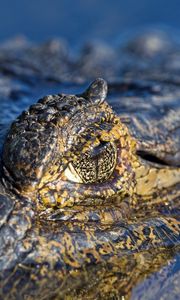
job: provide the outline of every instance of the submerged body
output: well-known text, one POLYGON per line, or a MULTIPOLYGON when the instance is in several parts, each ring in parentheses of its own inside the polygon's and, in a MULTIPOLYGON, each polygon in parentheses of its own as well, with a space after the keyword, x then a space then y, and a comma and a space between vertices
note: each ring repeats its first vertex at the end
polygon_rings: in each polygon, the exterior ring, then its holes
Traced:
MULTIPOLYGON (((179 132, 180 128, 178 98, 180 94, 178 87, 175 89, 177 98, 174 97, 174 109, 166 111, 169 99, 165 98, 163 89, 159 92, 153 91, 156 97, 154 106, 150 104, 151 108, 158 110, 152 115, 148 110, 148 104, 138 98, 132 99, 137 102, 137 111, 128 102, 129 98, 124 99, 117 94, 111 98, 118 105, 119 115, 115 114, 106 101, 107 86, 105 80, 97 79, 83 94, 73 95, 54 95, 46 96, 23 113, 13 122, 4 142, 2 160, 2 179, 0 189, 1 211, 1 223, 0 296, 5 299, 118 299, 122 296, 129 298, 134 285, 153 272, 157 271, 171 259, 176 251, 180 241, 179 198, 180 170, 179 165, 180 147, 179 132)), ((130 90, 131 84, 127 83, 123 86, 130 90)), ((168 87, 164 93, 168 96, 168 87)))

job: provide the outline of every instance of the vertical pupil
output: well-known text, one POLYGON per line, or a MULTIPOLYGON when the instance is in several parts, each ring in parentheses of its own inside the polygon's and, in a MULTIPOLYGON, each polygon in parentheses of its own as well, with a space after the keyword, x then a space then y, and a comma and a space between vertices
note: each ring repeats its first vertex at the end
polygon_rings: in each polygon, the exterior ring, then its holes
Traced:
POLYGON ((80 156, 79 157, 76 161, 72 163, 76 171, 81 178, 84 183, 89 183, 102 182, 108 179, 111 175, 115 167, 116 163, 117 151, 116 147, 114 143, 102 143, 92 151, 80 156))

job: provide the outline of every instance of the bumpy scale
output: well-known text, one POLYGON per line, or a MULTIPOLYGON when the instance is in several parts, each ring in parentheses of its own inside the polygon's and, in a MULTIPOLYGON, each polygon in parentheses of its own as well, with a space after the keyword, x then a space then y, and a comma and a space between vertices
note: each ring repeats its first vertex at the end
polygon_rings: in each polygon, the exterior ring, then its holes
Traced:
POLYGON ((1 281, 3 286, 1 294, 7 300, 10 294, 12 299, 52 299, 66 299, 65 294, 74 299, 82 299, 87 296, 91 299, 118 299, 119 295, 128 294, 130 289, 127 283, 130 277, 135 276, 133 281, 138 281, 142 274, 142 269, 146 267, 146 273, 151 272, 153 265, 155 270, 169 259, 171 255, 162 255, 162 247, 178 245, 180 238, 180 223, 178 217, 158 215, 158 208, 153 219, 151 208, 156 205, 178 198, 178 186, 180 179, 180 168, 165 166, 161 168, 155 164, 151 166, 136 154, 136 142, 131 136, 128 129, 114 113, 105 100, 107 92, 107 83, 102 79, 96 79, 82 95, 54 95, 46 96, 20 115, 13 123, 5 141, 3 152, 3 186, 1 186, 2 230, 1 234, 3 247, 1 259, 1 281), (154 250, 150 260, 146 260, 144 266, 140 251, 154 250), (143 213, 146 206, 146 220, 141 219, 141 204, 143 213), (128 256, 129 252, 134 253, 130 264, 128 256), (7 194, 6 190, 11 190, 11 197, 7 194), (147 218, 150 210, 151 218, 147 218), (86 283, 86 291, 82 288, 86 283))

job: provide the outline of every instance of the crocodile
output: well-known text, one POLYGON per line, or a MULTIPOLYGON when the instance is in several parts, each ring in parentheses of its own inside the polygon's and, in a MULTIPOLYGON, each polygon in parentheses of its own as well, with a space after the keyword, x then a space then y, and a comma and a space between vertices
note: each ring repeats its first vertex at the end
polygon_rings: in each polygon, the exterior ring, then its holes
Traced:
MULTIPOLYGON (((0 198, 1 202, 0 213, 0 249, 1 253, 0 264, 0 298, 5 299, 129 299, 133 288, 148 275, 158 271, 173 259, 179 248, 180 234, 179 206, 180 184, 180 142, 179 138, 180 122, 179 97, 180 91, 176 83, 162 83, 154 79, 138 83, 133 80, 109 83, 111 107, 107 101, 107 82, 99 77, 86 89, 75 94, 52 94, 42 98, 19 115, 7 130, 2 138, 3 142, 1 169, 0 198), (123 97, 123 92, 134 90, 141 94, 136 97, 123 97), (153 96, 147 98, 147 92, 153 96)), ((17 79, 21 75, 24 80, 33 80, 24 70, 28 68, 23 57, 19 68, 3 63, 4 75, 10 67, 12 77, 17 79)), ((53 76, 49 66, 44 73, 49 77, 53 76)), ((38 71, 30 68, 30 73, 38 71)))

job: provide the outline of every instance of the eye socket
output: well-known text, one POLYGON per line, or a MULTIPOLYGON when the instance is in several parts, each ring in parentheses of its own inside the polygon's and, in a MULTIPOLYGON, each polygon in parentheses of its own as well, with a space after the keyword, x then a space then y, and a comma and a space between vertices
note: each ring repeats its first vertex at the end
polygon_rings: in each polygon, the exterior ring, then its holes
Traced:
POLYGON ((69 164, 68 168, 65 171, 65 175, 67 179, 74 182, 83 183, 98 183, 106 181, 112 174, 116 165, 117 157, 117 148, 115 143, 105 142, 100 142, 102 143, 91 151, 84 153, 86 154, 79 155, 75 161, 69 164))

